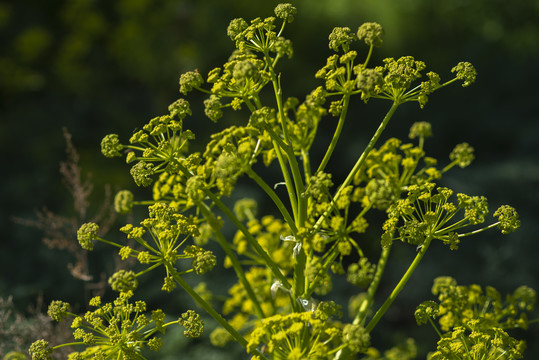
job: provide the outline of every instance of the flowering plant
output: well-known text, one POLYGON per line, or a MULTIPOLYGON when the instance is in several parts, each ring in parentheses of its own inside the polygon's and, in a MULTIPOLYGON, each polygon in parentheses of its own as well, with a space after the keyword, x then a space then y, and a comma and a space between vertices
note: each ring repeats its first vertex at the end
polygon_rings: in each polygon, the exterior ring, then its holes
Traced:
MULTIPOLYGON (((207 94, 203 110, 210 121, 217 122, 229 111, 247 111, 246 120, 212 134, 202 152, 191 152, 189 145, 195 141, 195 134, 184 126, 192 112, 189 101, 182 97, 170 105, 167 114, 153 118, 124 144, 116 134, 107 135, 100 144, 105 157, 125 157, 136 186, 152 189, 152 200, 138 200, 129 189, 116 194, 114 206, 119 215, 130 213, 134 206, 148 206, 148 217, 137 224, 127 224, 120 229, 131 242, 102 239, 98 224, 86 223, 77 231, 79 244, 90 252, 98 242, 117 248, 121 259, 135 259, 139 263, 132 269, 121 269, 108 280, 113 290, 120 294, 114 302, 102 304, 100 298, 93 298, 89 305, 97 309, 82 316, 70 313, 68 304, 57 300, 50 305, 49 314, 56 321, 71 316, 75 342, 51 346, 44 340, 36 341, 29 350, 33 359, 49 359, 53 350, 66 345, 82 347, 68 359, 143 359, 145 347, 157 352, 163 343, 158 334, 175 323, 184 326, 187 337, 198 337, 205 328, 199 314, 190 309, 176 321, 165 323, 163 310, 147 311, 144 301, 129 302, 137 291, 138 279, 151 271, 163 271, 162 291, 173 292, 179 286, 221 325, 210 336, 216 346, 235 340, 254 359, 399 359, 415 357, 415 346, 412 340, 383 354, 371 347, 371 333, 413 274, 434 240, 456 251, 464 238, 495 227, 505 235, 520 227, 517 211, 506 204, 495 210, 491 221, 486 197, 457 193, 438 184, 445 173, 456 166, 464 168, 474 160, 473 148, 467 143, 457 144, 443 167, 425 153, 424 143, 433 133, 428 122, 415 122, 409 130, 410 143, 393 137, 380 144, 379 139, 401 104, 417 102, 422 109, 437 90, 459 81, 466 88, 475 81, 476 71, 470 63, 460 62, 451 71, 454 75, 446 81, 411 56, 384 59, 381 65, 371 66, 372 52, 383 44, 383 29, 378 23, 365 23, 355 32, 347 27, 336 27, 329 36, 329 48, 334 52, 315 76, 323 82, 302 100, 285 96, 278 65, 282 59, 294 55, 291 41, 283 36, 287 24, 293 21, 297 11, 290 3, 276 6, 275 16, 249 21, 239 18, 231 21, 227 31, 236 48, 227 62, 204 75, 198 71, 185 72, 179 79, 180 91, 185 97, 194 90, 207 94), (350 104, 359 100, 365 102, 381 100, 391 104, 374 134, 344 179, 338 182, 327 169, 342 133, 350 104), (391 249, 399 242, 416 249, 416 256, 380 308, 375 308, 375 300, 390 257, 391 249), (210 301, 211 294, 190 285, 186 278, 207 273, 220 265, 234 270, 237 280, 219 307, 210 301), (271 200, 278 215, 258 216, 258 203, 246 197, 230 205, 228 200, 241 176, 246 176, 271 200), (332 279, 340 275, 357 289, 349 320, 342 320, 342 306, 331 297, 332 279), (328 116, 338 119, 333 136, 321 160, 309 156, 321 121, 328 116), (381 212, 387 218, 380 225, 378 258, 365 255, 371 212, 381 212), (278 170, 283 181, 273 186, 260 175, 263 166, 278 170), (213 240, 223 249, 224 258, 219 259, 206 245, 213 240), (230 239, 224 230, 224 221, 230 222, 238 232, 230 239), (363 43, 365 55, 361 58, 353 46, 358 40, 363 43), (286 190, 284 197, 277 189, 280 184, 286 190)), ((522 286, 504 300, 495 289, 458 285, 453 278, 435 278, 433 292, 440 302, 428 301, 419 305, 415 313, 418 324, 430 323, 441 338, 431 359, 514 359, 522 357, 524 345, 507 333, 514 328, 526 328, 535 302, 535 291, 522 286)))

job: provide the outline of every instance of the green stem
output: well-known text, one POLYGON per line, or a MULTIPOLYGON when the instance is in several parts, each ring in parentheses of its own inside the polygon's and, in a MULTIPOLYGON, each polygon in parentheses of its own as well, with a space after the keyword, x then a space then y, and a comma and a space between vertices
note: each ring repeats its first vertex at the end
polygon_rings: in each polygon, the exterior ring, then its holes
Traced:
POLYGON ((123 246, 114 242, 109 241, 105 239, 101 238, 97 237, 99 238, 96 238, 96 240, 107 244, 118 248, 122 248, 123 246))
POLYGON ((304 149, 302 147, 301 151, 301 155, 303 163, 304 172, 304 176, 306 185, 307 188, 308 186, 310 181, 311 173, 311 169, 310 160, 308 152, 304 149))
MULTIPOLYGON (((247 279, 243 270, 236 256, 232 250, 229 244, 219 229, 214 227, 213 230, 220 245, 223 249, 230 260, 235 271, 249 298, 252 302, 257 316, 261 319, 265 318, 265 316, 258 299, 251 285, 247 279)), ((204 203, 199 203, 198 209, 199 208, 210 224, 216 224, 217 220, 213 214, 204 203)))
POLYGON ((374 300, 374 296, 377 290, 387 263, 388 258, 390 253, 391 246, 383 248, 377 265, 375 274, 373 279, 367 291, 366 298, 361 304, 359 310, 354 319, 353 324, 363 324, 367 315, 368 311, 371 307, 374 300))
POLYGON ((362 70, 366 68, 373 52, 374 45, 370 45, 369 51, 364 63, 362 67, 362 70))
POLYGON ((330 144, 316 172, 317 173, 322 172, 325 168, 335 148, 341 133, 346 117, 350 99, 350 94, 345 94, 343 97, 343 107, 339 119, 337 126, 330 144))
POLYGON ((458 236, 459 238, 477 234, 492 228, 496 227, 500 223, 499 221, 497 222, 492 224, 486 227, 472 231, 467 233, 459 234, 458 236))
POLYGON ((60 344, 55 346, 50 349, 54 350, 59 349, 63 347, 75 346, 82 345, 86 345, 85 343, 81 341, 82 342, 75 342, 60 344))
POLYGON ((293 213, 295 218, 297 218, 298 211, 297 204, 298 203, 295 189, 292 178, 287 168, 285 159, 282 154, 281 148, 277 145, 277 141, 273 140, 272 142, 279 162, 285 183, 289 196, 290 201, 293 213))
MULTIPOLYGON (((295 190, 297 202, 297 211, 295 211, 295 224, 297 228, 302 227, 307 218, 307 199, 302 195, 304 191, 304 185, 295 154, 291 143, 285 116, 282 97, 282 90, 279 79, 275 73, 271 59, 267 51, 264 54, 271 76, 278 112, 278 119, 282 128, 284 139, 284 144, 278 143, 287 156, 288 164, 292 173, 293 183, 295 190)), ((306 257, 304 250, 302 248, 297 252, 294 268, 293 295, 297 298, 303 296, 305 285, 305 277, 304 273, 305 269, 306 257)), ((291 184, 289 179, 284 178, 290 193, 291 184)), ((282 169, 283 167, 283 160, 279 158, 282 169)), ((276 143, 275 139, 273 143, 275 148, 276 143)), ((295 208, 293 202, 291 207, 295 208)))
POLYGON ((280 80, 277 76, 267 50, 264 51, 265 60, 268 65, 276 101, 278 113, 278 119, 282 129, 285 143, 282 147, 287 156, 288 161, 292 174, 297 196, 298 208, 296 219, 296 225, 298 228, 302 226, 306 218, 306 201, 301 196, 304 190, 304 186, 295 154, 291 143, 285 116, 282 95, 282 89, 280 84, 280 80))
POLYGON ((457 161, 454 161, 450 163, 441 170, 441 173, 444 173, 448 171, 457 164, 457 161))
POLYGON ((278 119, 281 125, 285 141, 290 144, 289 138, 288 129, 285 122, 284 110, 282 98, 282 91, 279 80, 275 72, 273 64, 269 55, 267 49, 264 53, 265 61, 269 68, 269 72, 271 76, 271 79, 274 91, 278 112, 278 119))
MULTIPOLYGON (((287 167, 287 163, 283 155, 282 150, 286 151, 287 145, 280 136, 275 133, 269 126, 266 130, 270 136, 272 140, 272 144, 276 154, 281 169, 291 204, 294 217, 297 217, 297 202, 296 192, 297 186, 294 186, 294 182, 289 172, 287 167)), ((247 100, 245 102, 248 106, 252 113, 256 110, 256 107, 247 100)), ((259 99, 256 96, 254 99, 257 107, 261 109, 261 104, 259 99)))
POLYGON ((428 236, 415 258, 390 295, 383 304, 378 310, 370 321, 366 327, 366 331, 370 333, 385 313, 409 280, 421 260, 426 252, 429 246, 432 238, 428 236))
POLYGON ((219 199, 209 190, 205 190, 205 194, 213 201, 244 235, 249 244, 253 247, 257 254, 262 257, 266 264, 270 268, 276 278, 277 277, 288 290, 291 286, 287 279, 282 273, 278 266, 269 255, 261 246, 256 240, 246 227, 223 202, 219 199))
POLYGON ((295 225, 294 221, 290 214, 281 200, 272 188, 254 171, 250 168, 246 169, 246 174, 258 184, 266 193, 270 197, 281 213, 285 220, 289 225, 294 235, 297 233, 297 229, 295 225))
POLYGON ((298 252, 295 259, 294 269, 293 288, 292 290, 293 292, 294 299, 303 298, 305 290, 305 276, 306 256, 305 252, 302 247, 298 252))
POLYGON ((429 317, 428 320, 431 325, 434 329, 440 338, 444 337, 442 335, 442 334, 436 326, 433 321, 432 318, 429 317))
MULTIPOLYGON (((246 348, 248 343, 246 339, 223 318, 218 312, 195 291, 188 284, 170 264, 169 270, 175 280, 196 302, 211 316, 224 328, 228 331, 233 338, 245 348, 246 348)), ((255 350, 255 354, 262 357, 262 358, 266 359, 259 351, 255 350)))
MULTIPOLYGON (((249 232, 245 226, 223 202, 211 191, 207 189, 202 189, 205 195, 213 201, 224 213, 245 236, 248 242, 263 259, 276 277, 280 280, 287 289, 291 289, 291 286, 287 279, 281 272, 277 265, 249 232)), ((186 168, 180 164, 180 169, 187 177, 192 176, 192 173, 186 168)))
POLYGON ((330 250, 329 249, 329 254, 325 260, 322 266, 318 271, 313 281, 310 281, 305 291, 305 297, 310 298, 316 287, 321 279, 321 275, 327 274, 327 272, 339 254, 337 243, 336 241, 330 250))
POLYGON ((400 103, 396 102, 393 102, 392 106, 386 114, 384 118, 373 136, 369 142, 367 146, 354 166, 347 177, 341 185, 332 200, 328 208, 317 221, 313 228, 313 231, 317 231, 325 220, 329 215, 336 205, 336 203, 345 188, 352 183, 354 177, 363 165, 368 155, 375 145, 389 121, 395 112, 400 103))

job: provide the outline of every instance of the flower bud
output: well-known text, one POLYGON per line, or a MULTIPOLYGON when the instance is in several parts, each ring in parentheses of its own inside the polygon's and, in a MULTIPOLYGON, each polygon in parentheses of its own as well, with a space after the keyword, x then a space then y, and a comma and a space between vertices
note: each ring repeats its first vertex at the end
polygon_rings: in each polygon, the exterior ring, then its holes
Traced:
POLYGON ((359 39, 364 41, 367 45, 372 46, 378 47, 382 46, 383 42, 383 29, 381 25, 377 23, 373 22, 368 22, 361 25, 358 30, 357 35, 359 39))
POLYGON ((115 273, 109 278, 108 282, 111 286, 114 291, 122 292, 133 291, 137 288, 138 284, 135 273, 132 271, 127 271, 122 269, 115 273))
POLYGON ((86 223, 81 226, 77 232, 77 238, 82 248, 91 251, 94 245, 92 241, 98 238, 97 233, 99 229, 98 225, 94 223, 86 223))
POLYGON ((122 214, 127 214, 131 212, 133 207, 133 201, 134 197, 132 192, 128 190, 120 190, 116 195, 114 201, 114 208, 117 213, 122 214))
POLYGON ((101 142, 101 151, 104 156, 109 158, 122 156, 120 152, 123 148, 123 144, 120 144, 119 138, 117 134, 109 134, 104 137, 101 142))

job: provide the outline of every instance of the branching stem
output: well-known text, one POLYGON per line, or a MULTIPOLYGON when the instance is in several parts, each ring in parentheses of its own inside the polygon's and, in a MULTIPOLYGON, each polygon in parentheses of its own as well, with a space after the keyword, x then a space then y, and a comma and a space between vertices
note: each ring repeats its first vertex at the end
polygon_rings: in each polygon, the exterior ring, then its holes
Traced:
POLYGON ((383 304, 378 310, 370 321, 367 325, 365 329, 370 333, 385 313, 402 290, 410 278, 422 259, 428 248, 432 239, 431 237, 427 237, 424 242, 418 253, 409 267, 389 296, 383 304))

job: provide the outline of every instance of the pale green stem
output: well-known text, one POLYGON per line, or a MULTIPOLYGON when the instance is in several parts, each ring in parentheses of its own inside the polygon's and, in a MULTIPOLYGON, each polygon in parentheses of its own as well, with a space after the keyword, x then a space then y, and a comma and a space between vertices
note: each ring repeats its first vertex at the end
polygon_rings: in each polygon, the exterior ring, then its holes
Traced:
POLYGON ((350 95, 346 93, 343 97, 343 107, 339 119, 337 126, 330 144, 316 172, 316 173, 323 172, 336 146, 342 130, 346 117, 350 99, 350 95))
POLYGON ((275 192, 256 172, 249 168, 246 170, 246 174, 258 184, 266 193, 270 197, 281 213, 284 219, 289 225, 294 235, 297 233, 297 229, 295 225, 294 221, 290 214, 281 200, 275 192))
POLYGON ((375 145, 380 136, 399 105, 400 103, 394 102, 381 123, 365 149, 345 180, 343 182, 334 196, 328 208, 317 221, 313 228, 313 231, 317 231, 336 205, 336 203, 345 188, 352 183, 353 179, 356 174, 362 167, 368 155, 375 145))
MULTIPOLYGON (((248 242, 263 259, 276 277, 280 280, 287 289, 291 289, 291 286, 287 279, 281 272, 277 265, 249 232, 245 226, 223 202, 211 191, 207 189, 202 189, 205 195, 209 197, 224 213, 245 236, 248 242)), ((183 173, 188 176, 192 176, 190 171, 181 165, 180 168, 183 173)))
POLYGON ((114 242, 112 242, 108 240, 99 237, 94 240, 96 240, 107 244, 118 248, 122 248, 123 246, 114 242))
POLYGON ((51 347, 52 351, 53 350, 59 349, 63 347, 75 346, 82 345, 86 345, 85 343, 81 341, 82 342, 74 342, 61 344, 51 347))
MULTIPOLYGON (((213 230, 220 245, 223 249, 230 260, 235 271, 249 298, 253 303, 257 316, 261 319, 265 317, 259 301, 254 291, 246 277, 241 265, 227 241, 220 230, 214 227, 213 230)), ((210 224, 214 224, 218 221, 205 203, 199 203, 198 207, 206 218, 210 224)))
POLYGON ((458 235, 459 238, 477 234, 492 228, 496 227, 500 223, 499 221, 497 222, 492 224, 486 227, 472 231, 467 233, 461 234, 458 235))
POLYGON ((320 280, 320 276, 327 273, 331 265, 340 253, 338 252, 337 242, 335 242, 333 246, 329 251, 329 254, 325 260, 322 266, 318 271, 313 281, 309 282, 309 283, 305 291, 305 297, 310 298, 320 280))
MULTIPOLYGON (((272 80, 278 112, 278 119, 281 125, 285 143, 282 149, 286 153, 289 166, 291 170, 297 198, 297 210, 294 214, 296 227, 299 228, 303 226, 307 216, 307 199, 302 196, 304 189, 304 185, 299 168, 290 139, 285 117, 282 96, 282 91, 279 80, 275 72, 267 50, 264 54, 268 65, 272 80)), ((294 268, 294 275, 293 294, 295 298, 303 296, 305 284, 305 277, 304 273, 305 269, 306 256, 302 248, 297 252, 294 268)), ((286 178, 287 187, 291 186, 286 178)), ((278 161, 282 162, 281 157, 278 161)), ((276 144, 274 140, 274 148, 276 144)))
MULTIPOLYGON (((223 318, 218 312, 195 291, 189 285, 179 274, 172 266, 169 266, 169 270, 175 280, 196 302, 213 318, 224 328, 228 331, 231 336, 242 346, 246 348, 248 343, 246 339, 223 318)), ((262 357, 262 358, 267 359, 259 351, 255 350, 255 354, 262 357)))
POLYGON ((434 329, 440 338, 442 338, 443 337, 441 333, 434 323, 430 317, 429 316, 428 320, 431 325, 434 329))
POLYGON ((398 295, 402 290, 410 278, 422 259, 428 248, 432 239, 433 238, 427 237, 415 258, 392 292, 383 304, 378 310, 370 321, 366 327, 366 331, 370 333, 391 305, 398 295))
POLYGON ((234 224, 244 235, 249 244, 253 247, 257 254, 262 257, 268 267, 270 268, 274 275, 276 277, 280 280, 287 289, 291 288, 287 278, 284 276, 278 266, 273 260, 267 252, 261 246, 249 231, 246 227, 222 201, 217 198, 211 191, 205 191, 205 193, 234 224))
POLYGON ((447 172, 449 170, 457 164, 457 161, 454 161, 452 162, 443 168, 441 171, 443 173, 447 172))
POLYGON ((273 67, 268 51, 267 50, 263 52, 268 65, 276 101, 278 113, 278 117, 283 133, 285 144, 285 146, 281 149, 285 151, 292 174, 297 196, 298 208, 296 219, 296 226, 301 228, 306 218, 306 201, 301 196, 304 190, 304 186, 297 161, 291 143, 285 116, 282 97, 282 89, 280 84, 280 80, 277 76, 273 67))
POLYGON ((361 304, 359 310, 354 319, 353 324, 363 324, 367 315, 368 311, 371 307, 373 303, 375 295, 382 277, 383 273, 385 269, 390 252, 391 246, 383 248, 377 265, 375 274, 371 283, 367 291, 366 297, 361 304))
POLYGON ((298 206, 297 208, 298 200, 297 202, 298 197, 296 193, 292 178, 286 166, 286 162, 282 154, 281 149, 277 144, 275 140, 273 140, 273 144, 282 172, 286 187, 288 192, 291 205, 294 216, 296 219, 298 216, 298 206))
POLYGON ((364 63, 362 69, 365 69, 367 66, 373 52, 374 45, 370 45, 369 51, 364 63))
POLYGON ((294 270, 293 295, 297 300, 299 297, 303 297, 305 290, 305 274, 306 256, 305 252, 302 247, 297 254, 295 259, 294 270))
POLYGON ((303 161, 304 175, 306 186, 307 188, 310 182, 311 173, 311 169, 310 160, 308 152, 303 149, 301 151, 301 156, 303 161))
MULTIPOLYGON (((272 144, 276 154, 281 169, 289 197, 292 208, 293 215, 296 219, 298 211, 297 206, 298 201, 297 199, 296 192, 297 186, 294 185, 294 182, 288 170, 286 161, 282 154, 282 150, 286 150, 287 146, 279 136, 269 127, 266 130, 270 136, 272 140, 272 144)), ((252 112, 256 111, 256 107, 247 100, 244 101, 252 112)), ((256 96, 254 99, 257 107, 261 109, 261 104, 259 99, 256 96)))

